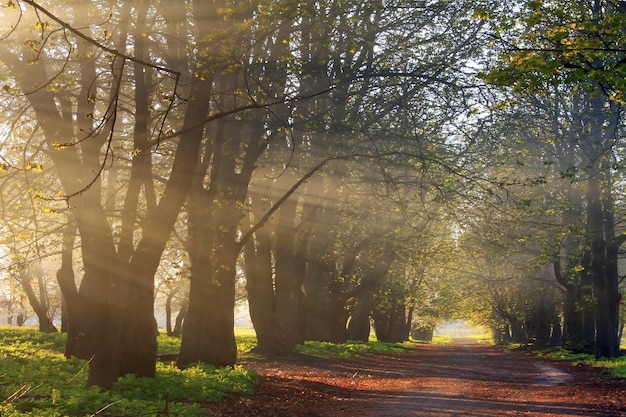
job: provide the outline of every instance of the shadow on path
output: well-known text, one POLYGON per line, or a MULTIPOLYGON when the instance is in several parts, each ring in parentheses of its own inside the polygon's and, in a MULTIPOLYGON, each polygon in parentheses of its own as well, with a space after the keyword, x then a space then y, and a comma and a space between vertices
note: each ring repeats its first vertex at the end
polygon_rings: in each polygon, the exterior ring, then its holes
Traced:
POLYGON ((466 398, 464 394, 450 395, 428 392, 422 393, 410 392, 397 392, 391 393, 382 391, 380 392, 368 392, 369 401, 373 400, 384 405, 377 409, 365 415, 369 417, 428 416, 463 416, 490 417, 508 415, 571 416, 578 416, 613 415, 600 412, 596 406, 583 403, 571 402, 566 404, 549 401, 534 401, 491 399, 466 398))
POLYGON ((562 362, 539 359, 525 352, 504 353, 497 347, 482 345, 470 339, 459 339, 448 345, 415 344, 403 353, 385 354, 377 353, 351 360, 325 359, 301 355, 278 361, 256 362, 257 370, 267 378, 266 390, 256 396, 256 402, 238 404, 230 410, 234 413, 221 415, 239 415, 318 417, 449 417, 453 416, 484 417, 501 416, 556 417, 595 416, 611 417, 626 416, 626 382, 602 374, 597 369, 575 366, 562 362))
POLYGON ((538 359, 531 355, 518 353, 506 354, 496 347, 484 346, 466 341, 457 341, 453 344, 442 346, 424 345, 416 348, 412 355, 391 355, 384 360, 354 364, 357 379, 362 371, 364 378, 373 378, 379 381, 380 388, 368 389, 366 384, 356 400, 369 404, 378 404, 362 415, 367 417, 434 416, 502 416, 510 415, 538 416, 626 416, 626 409, 614 400, 624 398, 624 381, 608 380, 599 381, 591 375, 599 375, 595 370, 583 369, 563 363, 538 359))

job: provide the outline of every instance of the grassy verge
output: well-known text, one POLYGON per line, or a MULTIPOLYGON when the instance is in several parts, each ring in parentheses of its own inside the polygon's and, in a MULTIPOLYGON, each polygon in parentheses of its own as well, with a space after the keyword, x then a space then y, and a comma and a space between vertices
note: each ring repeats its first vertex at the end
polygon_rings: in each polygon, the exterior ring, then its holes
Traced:
POLYGON ((620 357, 612 359, 596 359, 594 355, 590 354, 574 353, 564 349, 550 349, 537 352, 537 356, 553 359, 570 361, 574 364, 583 364, 602 369, 617 377, 626 378, 626 357, 620 357))
POLYGON ((432 342, 433 344, 442 345, 446 345, 451 343, 452 342, 452 338, 451 336, 443 335, 439 335, 437 336, 433 336, 432 342))
MULTIPOLYGON (((157 363, 157 377, 143 379, 130 376, 121 378, 112 392, 102 392, 94 387, 86 388, 87 361, 65 358, 62 353, 65 345, 65 334, 42 334, 33 329, 0 327, 0 416, 5 417, 48 417, 109 415, 122 416, 155 416, 188 417, 205 415, 201 406, 201 402, 217 400, 233 392, 240 393, 251 392, 256 375, 240 367, 232 369, 200 365, 181 370, 171 364, 157 363)), ((179 339, 159 336, 159 353, 178 352, 179 339)), ((238 339, 240 352, 250 348, 251 335, 243 333, 238 339)))
MULTIPOLYGON (((157 363, 157 373, 155 378, 139 378, 128 376, 121 378, 111 392, 102 392, 97 387, 86 388, 88 362, 77 359, 66 359, 63 355, 66 340, 64 334, 42 334, 35 329, 0 326, 0 417, 31 417, 100 416, 193 417, 205 415, 202 402, 216 401, 232 393, 250 393, 257 376, 239 366, 232 368, 217 368, 206 365, 197 365, 181 371, 171 363, 157 363)), ((371 341, 369 342, 351 342, 341 345, 317 342, 308 342, 298 348, 299 352, 307 355, 330 358, 349 358, 373 352, 404 352, 412 343, 386 343, 371 341)), ((236 335, 239 354, 246 357, 257 342, 254 330, 236 329, 236 335)), ((158 339, 158 353, 178 353, 181 339, 160 335, 158 339)))
POLYGON ((407 343, 387 343, 375 341, 361 342, 353 341, 349 341, 343 344, 337 344, 322 342, 306 342, 302 345, 297 346, 297 351, 302 354, 319 357, 328 358, 349 358, 374 352, 383 353, 390 353, 405 352, 410 344, 407 343))

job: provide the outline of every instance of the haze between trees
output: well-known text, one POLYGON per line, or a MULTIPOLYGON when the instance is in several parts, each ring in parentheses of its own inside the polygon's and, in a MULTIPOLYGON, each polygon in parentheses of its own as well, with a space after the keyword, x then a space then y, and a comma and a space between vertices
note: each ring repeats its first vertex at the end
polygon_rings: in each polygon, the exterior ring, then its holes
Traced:
POLYGON ((155 376, 156 364, 155 299, 180 318, 170 331, 182 333, 178 367, 200 362, 220 366, 235 364, 234 309, 244 290, 260 353, 286 355, 306 340, 327 341, 368 340, 372 324, 379 341, 404 341, 412 330, 429 332, 441 320, 460 317, 490 327, 498 340, 560 345, 609 357, 619 353, 620 314, 620 248, 626 237, 622 224, 623 38, 623 2, 568 2, 563 5, 533 1, 493 5, 490 1, 364 2, 218 1, 63 2, 59 4, 21 0, 2 5, 0 48, 2 95, 2 200, 8 311, 20 304, 18 283, 46 331, 54 331, 50 317, 62 296, 68 356, 90 359, 88 384, 109 388, 122 375, 155 376), (50 290, 55 274, 59 290, 50 290))

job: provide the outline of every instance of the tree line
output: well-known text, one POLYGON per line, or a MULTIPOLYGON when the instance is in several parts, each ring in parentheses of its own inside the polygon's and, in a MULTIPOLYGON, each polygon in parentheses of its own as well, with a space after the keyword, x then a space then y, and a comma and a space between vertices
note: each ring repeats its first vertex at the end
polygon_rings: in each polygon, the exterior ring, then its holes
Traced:
POLYGON ((24 288, 45 331, 55 330, 47 311, 43 278, 31 264, 43 260, 54 268, 64 307, 64 329, 68 334, 66 355, 89 359, 89 383, 107 388, 121 375, 154 376, 156 359, 155 289, 164 290, 170 327, 173 298, 182 296, 176 331, 182 335, 178 366, 199 362, 222 366, 235 364, 234 312, 240 291, 245 293, 261 354, 289 354, 305 340, 331 341, 368 340, 372 323, 379 341, 404 341, 413 329, 446 317, 463 316, 491 326, 498 338, 561 344, 594 351, 598 356, 615 356, 619 348, 619 250, 625 236, 621 231, 621 96, 621 5, 598 1, 600 10, 582 2, 559 6, 534 2, 505 6, 488 2, 225 1, 50 2, 23 0, 4 4, 0 40, 3 90, 2 203, 6 273, 24 288), (33 287, 28 276, 41 277, 33 287))

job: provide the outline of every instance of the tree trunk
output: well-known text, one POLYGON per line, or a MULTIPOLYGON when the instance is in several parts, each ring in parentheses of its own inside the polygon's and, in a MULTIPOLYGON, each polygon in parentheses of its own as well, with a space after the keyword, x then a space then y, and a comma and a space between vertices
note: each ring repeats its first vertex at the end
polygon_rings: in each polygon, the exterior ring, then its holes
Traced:
POLYGON ((616 238, 613 190, 613 181, 611 171, 605 162, 602 180, 602 200, 604 224, 606 262, 605 269, 607 285, 607 306, 611 335, 613 346, 610 351, 613 357, 619 356, 620 352, 620 316, 619 311, 622 298, 619 287, 620 280, 619 273, 619 250, 620 246, 626 239, 626 235, 622 234, 616 238))
POLYGON ((579 285, 573 285, 563 291, 563 328, 562 343, 564 347, 574 347, 580 345, 582 340, 583 318, 580 300, 581 291, 579 285))
POLYGON ((165 304, 165 312, 166 332, 167 336, 173 336, 172 324, 171 319, 172 321, 172 301, 174 294, 173 292, 170 292, 167 296, 165 304))
MULTIPOLYGON (((20 280, 22 288, 26 294, 30 304, 38 319, 39 325, 39 331, 45 333, 54 333, 58 331, 48 314, 47 304, 43 294, 38 299, 33 288, 27 271, 22 270, 20 273, 20 280)), ((35 268, 39 270, 35 273, 38 275, 42 272, 39 267, 35 268)), ((39 286, 43 285, 42 280, 39 280, 39 286)))
MULTIPOLYGON (((304 295, 302 308, 303 326, 303 336, 305 340, 309 340, 341 343, 346 340, 346 325, 348 314, 346 303, 347 297, 344 293, 344 280, 348 271, 337 271, 338 257, 343 256, 353 256, 352 252, 342 253, 338 247, 337 239, 339 214, 337 206, 340 196, 334 191, 340 187, 331 180, 325 187, 325 195, 321 198, 316 198, 317 207, 313 220, 313 229, 309 236, 307 269, 303 283, 303 291, 304 295)), ((350 259, 345 259, 345 265, 350 264, 350 259)))
POLYGON ((372 312, 372 317, 375 334, 377 340, 383 342, 389 342, 391 339, 390 333, 390 329, 392 325, 393 315, 389 312, 383 312, 375 308, 372 312))
POLYGON ((611 336, 613 340, 613 346, 611 350, 612 357, 618 357, 620 353, 620 308, 622 297, 619 287, 620 278, 618 268, 619 248, 619 244, 614 241, 607 245, 607 267, 608 311, 611 328, 611 336))
MULTIPOLYGON (((295 346, 303 341, 300 325, 301 315, 301 287, 306 268, 306 244, 308 240, 308 231, 301 229, 298 234, 295 225, 297 201, 289 198, 278 211, 276 253, 276 276, 275 280, 276 302, 276 330, 277 342, 280 354, 289 354, 295 352, 295 346)), ((303 213, 303 217, 308 215, 303 213)))
POLYGON ((508 315, 507 319, 508 321, 508 327, 510 331, 510 338, 513 343, 528 343, 528 336, 521 321, 512 315, 508 315))
POLYGON ((182 334, 182 328, 188 309, 188 296, 185 296, 182 303, 179 311, 176 317, 174 327, 172 333, 172 337, 180 337, 182 334))
POLYGON ((121 319, 112 316, 113 312, 118 312, 123 308, 126 298, 123 285, 116 285, 120 276, 117 255, 108 223, 99 201, 92 196, 85 195, 86 203, 76 208, 74 212, 81 238, 81 246, 85 270, 79 291, 79 296, 82 302, 82 337, 77 340, 82 346, 77 347, 79 351, 91 352, 92 356, 89 366, 88 384, 110 389, 119 376, 120 364, 119 328, 121 319))
POLYGON ((82 302, 75 281, 75 277, 73 267, 73 255, 74 245, 77 229, 76 222, 68 215, 65 227, 64 226, 61 259, 61 266, 57 273, 57 281, 62 294, 65 309, 67 317, 66 322, 67 340, 65 350, 65 357, 75 357, 87 360, 92 357, 92 351, 84 341, 85 336, 83 311, 82 302))
POLYGON ((577 307, 581 310, 582 322, 581 336, 579 345, 575 347, 577 351, 584 353, 593 353, 595 341, 595 316, 593 296, 593 277, 591 271, 591 250, 584 250, 581 262, 582 271, 580 273, 580 296, 577 307))
POLYGON ((396 343, 400 343, 409 340, 409 329, 407 326, 407 311, 405 303, 398 303, 395 308, 393 312, 393 316, 394 318, 390 326, 390 330, 389 334, 391 342, 396 343))
MULTIPOLYGON (((209 189, 204 189, 204 172, 198 171, 188 203, 189 221, 189 249, 191 264, 191 286, 189 296, 189 306, 185 322, 178 365, 182 367, 198 361, 218 366, 233 366, 236 360, 237 350, 234 332, 235 282, 238 256, 241 248, 237 241, 239 223, 243 216, 241 209, 244 205, 245 199, 256 160, 264 148, 256 142, 262 140, 262 125, 250 129, 247 123, 229 118, 223 118, 215 122, 214 138, 208 150, 220 152, 214 155, 211 163, 209 189), (248 139, 243 148, 243 138, 248 139), (244 165, 239 169, 240 159, 244 165)), ((236 73, 224 78, 222 87, 229 91, 236 73)), ((209 159, 207 153, 203 162, 207 167, 209 159)))
POLYGON ((545 292, 544 292, 538 301, 535 312, 532 316, 532 334, 530 335, 534 346, 540 348, 544 348, 549 345, 552 324, 553 322, 552 317, 553 315, 551 311, 551 299, 547 299, 545 292))
POLYGON ((370 317, 373 307, 373 302, 370 297, 361 296, 356 305, 352 310, 347 330, 347 339, 349 340, 366 342, 369 340, 370 330, 370 317))
POLYGON ((60 331, 63 333, 67 334, 68 332, 68 320, 69 322, 67 308, 65 300, 64 300, 62 296, 61 303, 61 327, 60 331))
POLYGON ((182 367, 199 362, 210 364, 216 366, 231 366, 235 364, 237 351, 234 332, 235 280, 237 249, 235 242, 237 223, 220 216, 220 210, 228 211, 234 209, 227 201, 214 198, 198 184, 194 188, 188 205, 190 234, 189 242, 191 266, 191 282, 189 296, 189 305, 183 328, 183 336, 177 365, 182 367), (228 205, 228 209, 219 205, 228 205))
POLYGON ((370 315, 375 307, 373 299, 373 295, 378 291, 396 256, 395 248, 391 243, 385 242, 382 251, 371 258, 371 266, 369 270, 365 271, 360 283, 359 288, 355 295, 357 299, 356 304, 351 313, 351 317, 348 324, 347 335, 348 340, 368 341, 370 330, 370 315))
MULTIPOLYGON (((257 336, 257 344, 253 351, 263 354, 272 355, 281 353, 278 347, 275 332, 275 301, 271 244, 271 232, 267 226, 258 230, 250 240, 244 246, 246 286, 250 316, 257 336)), ((255 198, 251 204, 255 211, 259 209, 266 211, 269 207, 269 199, 255 198)), ((257 215, 255 220, 261 216, 257 215)))
POLYGON ((563 333, 560 319, 558 315, 555 311, 552 318, 550 338, 549 343, 549 347, 556 347, 561 345, 563 337, 563 333))
POLYGON ((348 338, 347 324, 350 316, 350 312, 347 306, 347 302, 350 295, 347 290, 346 283, 350 282, 350 276, 353 272, 354 265, 361 250, 370 240, 364 239, 359 242, 347 250, 343 255, 343 260, 341 270, 337 276, 329 284, 330 309, 331 313, 331 341, 338 343, 344 343, 348 338))
POLYGON ((396 302, 388 311, 384 311, 376 309, 373 311, 374 327, 377 339, 380 341, 391 343, 399 343, 408 340, 409 336, 409 328, 407 328, 406 306, 400 302, 396 302))

